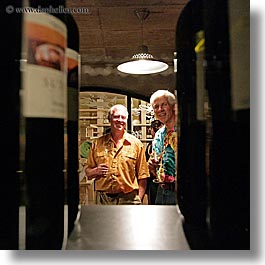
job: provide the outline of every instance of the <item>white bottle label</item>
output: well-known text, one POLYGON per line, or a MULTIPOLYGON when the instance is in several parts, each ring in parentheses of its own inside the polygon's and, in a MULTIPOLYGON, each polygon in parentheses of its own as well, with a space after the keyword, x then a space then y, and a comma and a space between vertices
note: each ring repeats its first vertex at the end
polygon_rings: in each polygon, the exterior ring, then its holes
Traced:
POLYGON ((65 52, 67 43, 67 30, 65 24, 57 18, 49 14, 43 13, 24 13, 23 30, 22 58, 26 62, 22 70, 23 86, 21 91, 22 101, 22 109, 24 117, 53 118, 66 118, 67 94, 67 65, 65 52))
POLYGON ((232 109, 236 111, 239 110, 250 109, 250 42, 250 23, 249 2, 247 1, 233 0, 235 1, 228 1, 229 7, 230 49, 231 80, 232 109))

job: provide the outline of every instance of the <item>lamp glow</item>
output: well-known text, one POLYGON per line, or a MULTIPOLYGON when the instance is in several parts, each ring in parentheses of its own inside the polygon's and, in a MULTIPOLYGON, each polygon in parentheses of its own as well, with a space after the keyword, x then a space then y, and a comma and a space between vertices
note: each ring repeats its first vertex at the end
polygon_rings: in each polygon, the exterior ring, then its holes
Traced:
POLYGON ((132 56, 131 60, 123 63, 118 66, 117 69, 121 72, 129 74, 140 74, 138 75, 145 74, 149 74, 158 73, 164 71, 168 69, 168 65, 165 63, 161 61, 154 59, 153 55, 149 53, 148 54, 148 50, 147 46, 143 45, 139 47, 142 52, 136 54, 132 56))

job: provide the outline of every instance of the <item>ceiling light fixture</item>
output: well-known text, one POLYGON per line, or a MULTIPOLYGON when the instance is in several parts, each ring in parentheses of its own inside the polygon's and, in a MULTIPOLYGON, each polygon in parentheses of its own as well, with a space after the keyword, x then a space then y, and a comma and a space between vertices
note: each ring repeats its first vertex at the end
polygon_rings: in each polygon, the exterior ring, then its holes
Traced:
POLYGON ((164 71, 168 69, 168 65, 164 62, 158 60, 153 57, 153 55, 148 52, 148 47, 145 45, 143 45, 143 21, 149 16, 150 12, 150 11, 144 8, 144 9, 135 10, 134 12, 136 16, 137 16, 141 23, 142 43, 142 44, 139 48, 139 53, 133 55, 131 59, 127 62, 121 64, 116 68, 121 72, 131 74, 149 74, 158 73, 164 71))

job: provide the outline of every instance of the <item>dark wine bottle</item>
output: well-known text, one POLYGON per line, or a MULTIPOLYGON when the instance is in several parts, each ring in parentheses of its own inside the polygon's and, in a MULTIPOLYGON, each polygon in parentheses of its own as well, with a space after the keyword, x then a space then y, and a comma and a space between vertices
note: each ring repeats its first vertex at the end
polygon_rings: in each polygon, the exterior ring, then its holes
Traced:
POLYGON ((177 187, 178 203, 181 211, 185 219, 184 225, 184 229, 187 238, 192 249, 203 249, 207 248, 208 242, 208 234, 207 213, 208 201, 206 159, 206 117, 204 108, 207 95, 204 84, 203 55, 203 49, 198 49, 198 43, 203 40, 202 5, 201 1, 190 1, 184 8, 178 20, 176 31, 177 75, 177 81, 176 86, 178 98, 178 127, 179 131, 178 150, 178 170, 177 187))
MULTIPOLYGON (((63 14, 50 13, 28 12, 23 14, 23 28, 22 57, 25 61, 22 71, 22 87, 21 92, 22 114, 24 128, 21 129, 25 132, 25 171, 26 193, 26 249, 61 249, 64 235, 64 122, 66 118, 67 94, 66 52, 67 44, 67 30, 63 14)), ((64 1, 30 1, 29 6, 35 8, 55 8, 59 6, 64 6, 64 1)))
POLYGON ((67 194, 68 216, 68 236, 74 228, 75 221, 78 215, 79 205, 79 176, 78 172, 79 166, 78 140, 79 112, 79 103, 80 69, 79 39, 79 34, 78 27, 72 15, 70 14, 66 14, 66 23, 68 31, 68 46, 67 50, 68 70, 67 86, 68 100, 67 127, 67 187, 67 194))
POLYGON ((212 139, 210 159, 211 160, 210 197, 210 208, 211 240, 213 249, 250 249, 250 243, 250 131, 249 64, 249 3, 240 1, 213 1, 207 0, 205 3, 205 21, 211 21, 211 23, 205 23, 205 57, 207 62, 206 67, 206 83, 209 94, 209 100, 212 111, 212 139))
POLYGON ((224 1, 198 0, 189 2, 180 16, 177 27, 177 52, 178 60, 177 87, 179 103, 180 132, 178 160, 178 197, 180 208, 185 218, 184 229, 188 240, 192 248, 229 249, 249 249, 250 245, 249 225, 250 221, 250 114, 249 99, 249 19, 249 4, 238 1, 224 1), (209 233, 206 237, 201 234, 205 216, 209 233), (205 97, 199 95, 200 87, 205 88, 207 92, 205 97), (206 107, 204 120, 200 114, 203 103, 206 107), (205 238, 207 245, 201 244, 201 240, 205 238), (200 67, 198 58, 203 62, 200 67))
POLYGON ((0 110, 1 114, 0 125, 0 149, 2 154, 0 162, 1 168, 1 172, 0 176, 1 180, 0 191, 1 213, 0 224, 0 249, 14 250, 18 248, 19 236, 18 232, 19 224, 19 202, 20 198, 19 187, 21 175, 19 169, 19 140, 20 142, 19 131, 20 103, 19 98, 20 80, 21 82, 20 69, 21 41, 21 30, 22 16, 13 12, 14 9, 22 7, 20 1, 9 1, 5 0, 0 2, 0 22, 2 26, 2 33, 4 37, 1 40, 2 58, 0 62, 1 79, 3 88, 0 99, 0 110))

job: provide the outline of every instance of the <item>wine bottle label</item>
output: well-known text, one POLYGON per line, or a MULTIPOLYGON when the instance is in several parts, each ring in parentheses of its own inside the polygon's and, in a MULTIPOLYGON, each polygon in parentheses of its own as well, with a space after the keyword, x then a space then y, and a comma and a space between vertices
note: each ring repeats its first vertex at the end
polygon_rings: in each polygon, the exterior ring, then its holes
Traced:
POLYGON ((22 71, 23 85, 21 92, 22 100, 22 109, 24 117, 53 118, 66 118, 67 92, 67 88, 66 57, 65 53, 67 42, 67 30, 65 24, 57 18, 47 13, 25 13, 23 18, 22 59, 24 59, 25 64, 22 71))
POLYGON ((249 4, 247 1, 243 3, 239 0, 229 1, 229 17, 230 39, 230 53, 231 75, 231 87, 232 105, 232 109, 236 111, 239 110, 250 109, 250 52, 249 54, 250 46, 250 29, 249 8, 249 4))
POLYGON ((67 61, 68 71, 67 83, 68 85, 68 120, 73 121, 78 121, 78 101, 79 81, 79 71, 78 71, 80 56, 78 52, 72 49, 68 48, 66 50, 67 61))

